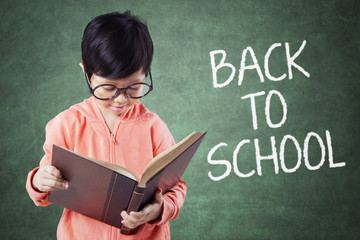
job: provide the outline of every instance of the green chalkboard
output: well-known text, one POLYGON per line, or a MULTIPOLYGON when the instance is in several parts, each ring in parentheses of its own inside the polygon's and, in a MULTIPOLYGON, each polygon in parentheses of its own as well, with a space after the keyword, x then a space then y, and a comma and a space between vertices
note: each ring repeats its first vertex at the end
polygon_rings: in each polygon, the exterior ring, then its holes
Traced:
POLYGON ((63 209, 56 206, 41 208, 35 207, 25 189, 26 174, 37 165, 43 154, 42 148, 45 124, 58 113, 90 96, 78 64, 81 60, 80 44, 84 27, 95 16, 109 12, 130 10, 145 20, 153 38, 155 49, 152 71, 155 89, 142 102, 166 122, 176 141, 180 140, 193 130, 209 132, 182 179, 188 184, 187 198, 177 220, 171 221, 171 239, 360 239, 360 168, 359 127, 360 13, 358 1, 329 0, 315 1, 262 1, 258 0, 228 1, 213 0, 205 1, 95 1, 49 1, 1 0, 0 5, 0 30, 1 138, 0 143, 1 165, 1 202, 0 233, 1 239, 55 239, 57 225, 63 209))

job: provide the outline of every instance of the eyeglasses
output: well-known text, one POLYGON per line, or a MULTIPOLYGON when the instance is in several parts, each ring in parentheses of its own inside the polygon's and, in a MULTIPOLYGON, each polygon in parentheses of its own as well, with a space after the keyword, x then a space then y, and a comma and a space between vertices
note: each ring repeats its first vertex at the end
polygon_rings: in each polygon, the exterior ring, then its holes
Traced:
POLYGON ((153 85, 151 73, 149 70, 150 85, 146 83, 142 82, 143 83, 136 83, 132 84, 125 88, 118 88, 117 86, 110 84, 102 84, 97 86, 93 89, 90 85, 86 72, 85 75, 86 81, 89 88, 90 93, 96 98, 100 100, 109 100, 114 98, 120 94, 122 92, 124 92, 128 98, 137 99, 141 98, 145 96, 151 91, 153 90, 153 85))

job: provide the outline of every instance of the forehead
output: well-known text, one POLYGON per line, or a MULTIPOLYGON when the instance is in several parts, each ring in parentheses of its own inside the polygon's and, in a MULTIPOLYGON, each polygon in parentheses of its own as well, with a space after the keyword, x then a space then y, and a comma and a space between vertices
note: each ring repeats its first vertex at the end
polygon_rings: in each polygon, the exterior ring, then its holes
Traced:
POLYGON ((127 77, 118 79, 109 79, 93 74, 92 79, 94 81, 99 84, 105 84, 122 85, 120 86, 127 85, 125 86, 138 82, 143 82, 145 78, 145 74, 141 71, 143 70, 140 70, 136 72, 127 77))

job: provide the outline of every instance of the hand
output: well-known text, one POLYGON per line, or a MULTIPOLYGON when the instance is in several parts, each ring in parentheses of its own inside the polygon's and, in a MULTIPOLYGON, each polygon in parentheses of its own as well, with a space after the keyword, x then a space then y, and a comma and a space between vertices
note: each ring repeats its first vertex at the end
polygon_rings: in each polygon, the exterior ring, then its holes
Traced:
POLYGON ((68 182, 63 179, 61 173, 58 169, 53 166, 47 165, 43 165, 45 166, 41 166, 34 176, 32 181, 32 185, 40 191, 43 192, 48 192, 53 190, 57 188, 62 188, 67 189, 68 187, 68 182))
POLYGON ((123 219, 122 224, 126 227, 133 229, 143 224, 156 219, 162 214, 163 206, 163 198, 162 194, 161 189, 158 189, 155 195, 155 200, 151 203, 145 206, 141 211, 137 212, 131 212, 128 215, 126 211, 122 211, 121 215, 123 219))

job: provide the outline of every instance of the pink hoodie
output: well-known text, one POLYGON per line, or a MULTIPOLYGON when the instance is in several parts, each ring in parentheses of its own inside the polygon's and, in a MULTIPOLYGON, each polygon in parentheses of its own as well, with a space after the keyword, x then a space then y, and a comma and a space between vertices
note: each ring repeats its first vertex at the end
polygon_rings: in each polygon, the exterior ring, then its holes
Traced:
MULTIPOLYGON (((44 145, 45 156, 40 160, 40 165, 51 165, 52 145, 54 144, 65 147, 78 153, 101 160, 117 164, 127 168, 133 172, 139 177, 148 162, 155 156, 173 145, 174 141, 165 123, 155 114, 146 109, 140 102, 136 104, 128 110, 121 114, 115 125, 113 133, 110 132, 93 96, 73 106, 58 115, 46 125, 46 139, 44 145)), ((58 228, 57 235, 58 239, 97 239, 170 239, 169 220, 176 219, 186 196, 186 182, 180 181, 173 189, 164 195, 163 212, 159 220, 142 225, 140 231, 135 235, 122 235, 118 229, 70 210, 64 209, 58 228)), ((51 204, 48 200, 48 193, 37 192, 31 184, 32 178, 39 168, 36 168, 28 173, 26 188, 31 198, 37 206, 46 206, 51 204)))

